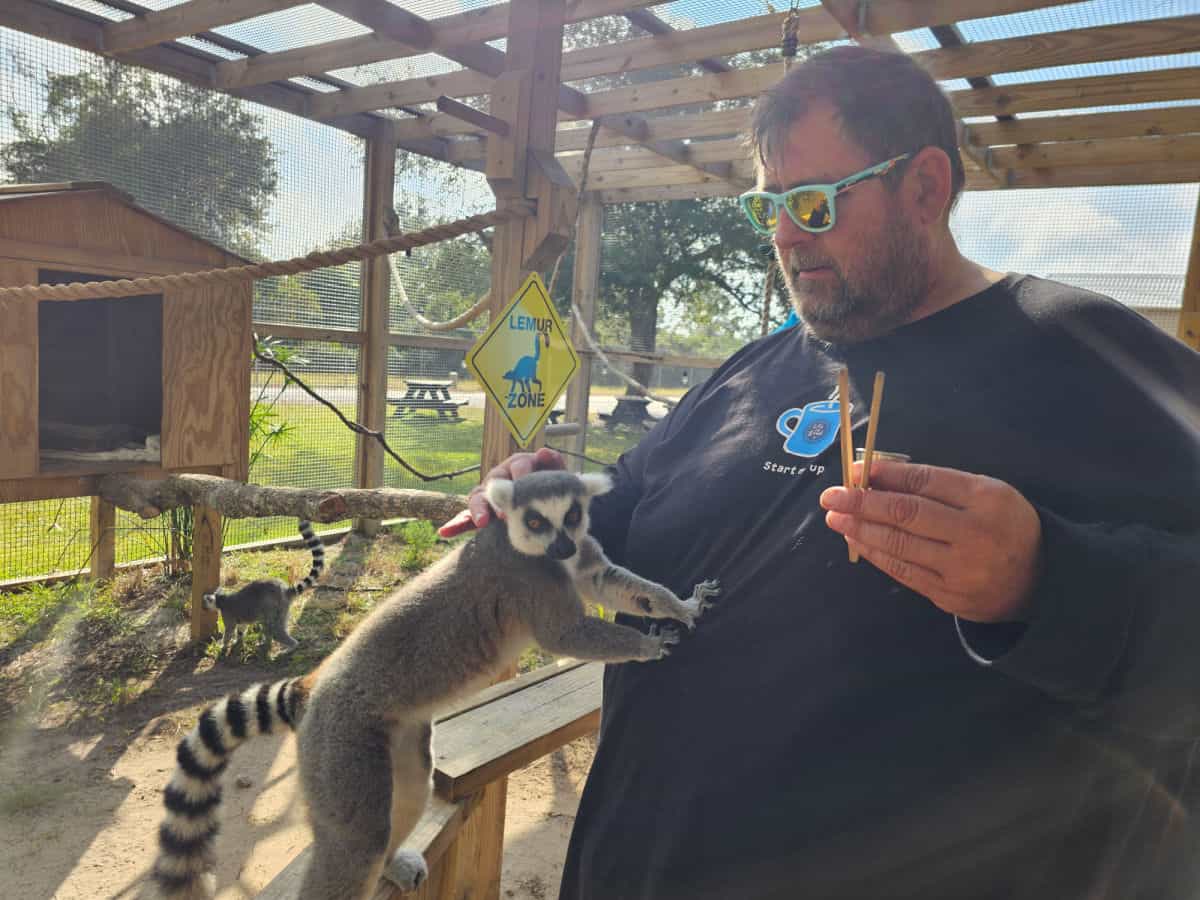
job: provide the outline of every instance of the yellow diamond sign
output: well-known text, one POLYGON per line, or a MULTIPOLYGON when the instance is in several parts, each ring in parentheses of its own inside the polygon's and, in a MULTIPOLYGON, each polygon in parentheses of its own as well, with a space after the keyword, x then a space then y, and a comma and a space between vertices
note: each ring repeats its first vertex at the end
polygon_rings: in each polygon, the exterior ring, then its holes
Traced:
POLYGON ((535 272, 529 276, 511 301, 467 354, 466 363, 497 407, 516 441, 524 448, 549 416, 556 401, 580 366, 580 362, 540 276, 535 272))

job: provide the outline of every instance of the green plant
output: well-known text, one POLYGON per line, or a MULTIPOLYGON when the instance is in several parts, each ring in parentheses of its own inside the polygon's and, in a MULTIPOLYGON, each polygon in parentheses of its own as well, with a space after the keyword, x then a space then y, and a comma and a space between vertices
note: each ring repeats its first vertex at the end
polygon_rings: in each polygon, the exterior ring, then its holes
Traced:
POLYGON ((432 549, 437 542, 437 532, 433 525, 425 520, 414 520, 403 525, 401 529, 401 536, 407 545, 402 554, 400 564, 402 569, 410 572, 419 570, 428 565, 432 549))

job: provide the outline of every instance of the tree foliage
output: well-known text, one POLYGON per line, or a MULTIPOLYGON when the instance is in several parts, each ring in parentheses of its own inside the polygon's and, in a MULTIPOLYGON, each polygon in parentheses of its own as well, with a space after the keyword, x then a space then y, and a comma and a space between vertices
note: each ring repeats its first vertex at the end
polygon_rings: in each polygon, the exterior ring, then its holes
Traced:
POLYGON ((95 67, 72 74, 48 74, 45 83, 45 111, 36 122, 26 113, 11 108, 8 115, 17 138, 0 147, 0 161, 10 179, 20 183, 89 180, 105 181, 133 195, 143 206, 196 233, 245 256, 254 254, 278 180, 275 150, 263 130, 263 121, 236 98, 149 74, 145 70, 105 60, 95 67))

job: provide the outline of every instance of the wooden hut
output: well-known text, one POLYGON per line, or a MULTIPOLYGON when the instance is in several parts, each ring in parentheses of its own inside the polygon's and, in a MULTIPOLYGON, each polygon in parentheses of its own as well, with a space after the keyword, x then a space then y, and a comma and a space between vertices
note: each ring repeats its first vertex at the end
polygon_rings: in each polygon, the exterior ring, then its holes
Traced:
MULTIPOLYGON (((94 495, 96 478, 112 472, 198 472, 243 479, 247 474, 251 282, 175 288, 151 295, 68 301, 0 299, 0 503, 94 495)), ((166 274, 243 264, 247 261, 137 206, 130 196, 100 182, 0 186, 0 286, 79 282, 166 274)), ((111 566, 111 524, 96 550, 103 569, 111 566)))

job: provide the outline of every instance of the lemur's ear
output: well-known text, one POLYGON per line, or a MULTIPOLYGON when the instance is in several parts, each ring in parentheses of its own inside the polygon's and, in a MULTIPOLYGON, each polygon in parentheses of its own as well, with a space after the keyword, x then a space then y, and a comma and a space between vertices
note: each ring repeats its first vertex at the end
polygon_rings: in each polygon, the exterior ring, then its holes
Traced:
POLYGON ((606 493, 612 489, 613 483, 611 477, 604 473, 587 473, 579 476, 584 485, 586 494, 590 497, 600 495, 606 493))
POLYGON ((494 478, 488 482, 485 491, 486 499, 495 509, 503 514, 507 515, 513 507, 513 483, 509 480, 494 478))

